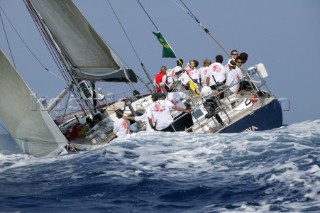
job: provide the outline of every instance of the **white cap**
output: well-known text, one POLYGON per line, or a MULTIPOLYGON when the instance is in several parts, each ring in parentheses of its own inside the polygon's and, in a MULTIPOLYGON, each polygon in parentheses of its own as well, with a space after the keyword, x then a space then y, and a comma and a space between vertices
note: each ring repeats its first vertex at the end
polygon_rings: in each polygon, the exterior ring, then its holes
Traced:
POLYGON ((231 59, 229 59, 228 64, 228 65, 232 67, 236 67, 235 63, 234 65, 230 62, 235 60, 231 59))
POLYGON ((201 95, 205 98, 211 96, 209 95, 213 95, 213 93, 212 89, 208 86, 204 86, 201 91, 201 95))

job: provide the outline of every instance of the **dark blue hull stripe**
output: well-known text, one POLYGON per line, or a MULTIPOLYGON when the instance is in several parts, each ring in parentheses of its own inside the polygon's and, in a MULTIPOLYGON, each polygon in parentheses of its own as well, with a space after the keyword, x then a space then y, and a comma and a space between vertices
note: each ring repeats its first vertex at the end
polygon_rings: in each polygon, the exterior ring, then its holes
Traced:
POLYGON ((237 133, 245 131, 258 131, 267 130, 275 128, 281 127, 283 123, 282 110, 281 106, 278 100, 274 98, 274 100, 270 102, 270 103, 246 116, 238 121, 225 128, 220 131, 220 133, 237 133))

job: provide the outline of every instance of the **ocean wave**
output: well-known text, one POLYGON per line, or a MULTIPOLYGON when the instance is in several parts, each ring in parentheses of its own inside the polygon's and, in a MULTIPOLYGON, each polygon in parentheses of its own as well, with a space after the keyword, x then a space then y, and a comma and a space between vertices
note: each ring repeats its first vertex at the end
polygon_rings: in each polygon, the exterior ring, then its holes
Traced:
POLYGON ((181 212, 264 212, 273 211, 277 212, 286 211, 292 212, 311 211, 320 211, 320 167, 320 148, 320 120, 315 120, 294 124, 269 131, 232 134, 163 133, 159 132, 150 134, 144 132, 133 134, 129 139, 116 139, 109 144, 99 149, 71 155, 36 158, 21 154, 0 154, 0 195, 3 211, 14 211, 22 208, 26 211, 53 209, 58 210, 62 208, 69 212, 75 212, 79 210, 99 211, 108 209, 115 212, 166 212, 170 211, 181 212), (78 204, 70 206, 70 202, 75 202, 78 204), (17 206, 17 202, 23 204, 17 206))

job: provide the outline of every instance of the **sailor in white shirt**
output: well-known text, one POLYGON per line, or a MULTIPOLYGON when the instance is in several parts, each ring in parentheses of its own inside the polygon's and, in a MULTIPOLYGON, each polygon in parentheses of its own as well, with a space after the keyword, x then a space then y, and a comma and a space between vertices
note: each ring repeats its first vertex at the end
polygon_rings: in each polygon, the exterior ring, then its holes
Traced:
POLYGON ((160 131, 168 131, 172 132, 174 131, 171 125, 173 119, 170 113, 170 109, 171 111, 172 109, 188 113, 192 110, 186 109, 184 109, 180 107, 175 105, 169 101, 165 99, 165 95, 162 92, 152 93, 152 98, 153 102, 148 109, 147 112, 148 117, 150 126, 154 129, 160 131))
MULTIPOLYGON (((166 99, 168 100, 175 105, 176 105, 184 109, 186 109, 186 107, 183 102, 183 100, 189 99, 189 96, 182 92, 169 92, 167 95, 166 99)), ((183 112, 175 110, 171 110, 170 113, 172 116, 174 118, 181 114, 183 112)))
POLYGON ((178 76, 178 80, 185 86, 187 86, 190 80, 190 78, 186 72, 180 71, 176 73, 178 76))
POLYGON ((231 60, 229 63, 229 70, 227 74, 227 79, 225 85, 229 87, 230 91, 233 93, 235 93, 239 91, 240 85, 241 77, 235 68, 236 68, 236 66, 235 61, 231 60))
POLYGON ((210 81, 209 67, 211 63, 211 60, 209 59, 205 59, 203 63, 203 66, 202 67, 198 69, 200 76, 200 82, 202 87, 205 86, 209 86, 209 80, 207 83, 207 80, 208 76, 210 81))
POLYGON ((235 60, 238 56, 238 51, 236 50, 232 50, 230 53, 231 58, 227 60, 229 61, 227 63, 225 66, 227 70, 229 66, 229 62, 232 60, 235 61, 235 60))
POLYGON ((194 83, 198 84, 200 83, 199 78, 200 80, 200 75, 198 70, 197 68, 198 64, 199 64, 197 60, 191 60, 190 62, 190 66, 189 64, 190 68, 189 77, 192 79, 194 83))
POLYGON ((240 80, 242 80, 244 77, 244 75, 241 69, 242 69, 243 62, 241 58, 237 57, 235 61, 236 67, 235 69, 239 76, 240 76, 240 80))
POLYGON ((243 61, 241 68, 243 68, 243 64, 245 64, 247 61, 249 56, 248 55, 246 52, 241 52, 238 57, 238 58, 242 60, 242 63, 243 61))
POLYGON ((209 75, 207 78, 207 82, 209 82, 209 87, 210 85, 211 89, 216 89, 217 87, 218 86, 226 82, 226 76, 227 72, 225 68, 222 64, 223 59, 222 55, 217 55, 216 58, 216 62, 211 64, 209 67, 209 75))
MULTIPOLYGON (((172 124, 174 128, 175 131, 183 131, 189 128, 193 125, 192 115, 189 113, 185 113, 180 111, 174 110, 173 109, 170 113, 174 119, 174 123, 172 124)), ((182 92, 169 92, 167 95, 166 99, 168 100, 175 105, 180 107, 183 109, 187 109, 185 103, 189 101, 190 97, 190 96, 182 92)))
POLYGON ((124 118, 138 122, 140 121, 144 123, 146 128, 146 132, 152 132, 155 130, 153 129, 152 129, 149 123, 148 118, 147 112, 149 107, 150 107, 149 105, 146 109, 146 112, 144 114, 137 116, 124 115, 124 118))
POLYGON ((113 129, 113 133, 119 138, 125 138, 129 133, 130 135, 130 125, 129 121, 124 118, 123 117, 123 110, 118 109, 118 110, 115 111, 116 114, 116 118, 114 122, 113 129))
POLYGON ((241 57, 240 56, 236 58, 235 62, 236 64, 236 71, 237 73, 240 77, 240 86, 239 90, 252 90, 252 86, 249 82, 245 77, 245 75, 242 70, 243 70, 242 67, 245 62, 246 61, 248 56, 247 55, 246 53, 240 53, 245 55, 241 57))
POLYGON ((178 59, 177 62, 177 66, 173 67, 175 68, 169 69, 167 71, 167 83, 170 91, 170 89, 172 89, 174 82, 176 82, 178 79, 178 75, 177 77, 176 73, 182 70, 183 62, 183 60, 182 59, 178 59))
POLYGON ((184 69, 184 73, 185 71, 187 75, 190 76, 189 72, 191 71, 190 65, 192 60, 190 60, 184 68, 183 71, 184 69))

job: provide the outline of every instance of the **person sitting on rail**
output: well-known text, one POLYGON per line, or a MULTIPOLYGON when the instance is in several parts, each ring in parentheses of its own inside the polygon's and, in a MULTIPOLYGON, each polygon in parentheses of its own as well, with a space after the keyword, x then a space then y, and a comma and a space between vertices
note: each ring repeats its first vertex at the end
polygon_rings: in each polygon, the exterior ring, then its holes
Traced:
POLYGON ((182 59, 178 59, 175 67, 171 69, 168 69, 167 72, 167 79, 169 90, 170 91, 172 91, 174 83, 178 80, 178 78, 176 74, 178 72, 182 70, 183 65, 183 61, 182 59))
POLYGON ((227 77, 225 85, 228 86, 231 93, 237 93, 239 90, 240 86, 240 82, 242 78, 242 75, 240 74, 241 70, 236 70, 236 63, 235 61, 231 60, 228 65, 229 67, 229 71, 227 73, 227 77))
POLYGON ((210 75, 209 74, 209 69, 208 69, 211 63, 211 60, 209 59, 205 59, 203 62, 203 66, 198 69, 200 77, 200 83, 202 87, 205 86, 210 86, 209 84, 209 80, 208 82, 207 79, 210 75))
POLYGON ((161 65, 160 72, 155 75, 154 81, 154 85, 157 91, 157 92, 161 92, 163 88, 166 89, 167 92, 169 88, 168 87, 167 78, 166 74, 167 70, 166 66, 163 65, 162 67, 161 65))
POLYGON ((237 50, 233 50, 230 52, 230 56, 231 56, 228 60, 226 65, 225 66, 226 69, 228 69, 229 65, 228 65, 231 60, 235 61, 235 60, 238 56, 238 51, 237 50))
POLYGON ((243 65, 248 59, 248 54, 244 52, 243 52, 236 58, 236 62, 237 68, 236 66, 237 72, 238 72, 242 74, 242 78, 241 78, 239 91, 242 90, 252 90, 252 86, 250 85, 249 81, 245 79, 245 77, 243 69, 243 65))
POLYGON ((223 56, 221 55, 217 55, 215 59, 216 59, 216 62, 211 64, 209 67, 209 72, 206 80, 208 83, 207 85, 211 87, 212 91, 213 90, 219 89, 217 88, 222 85, 226 82, 226 74, 227 72, 225 66, 222 65, 223 60, 223 56))
POLYGON ((199 63, 197 60, 191 60, 189 65, 190 69, 189 76, 195 84, 200 84, 200 75, 198 70, 197 67, 199 63))

